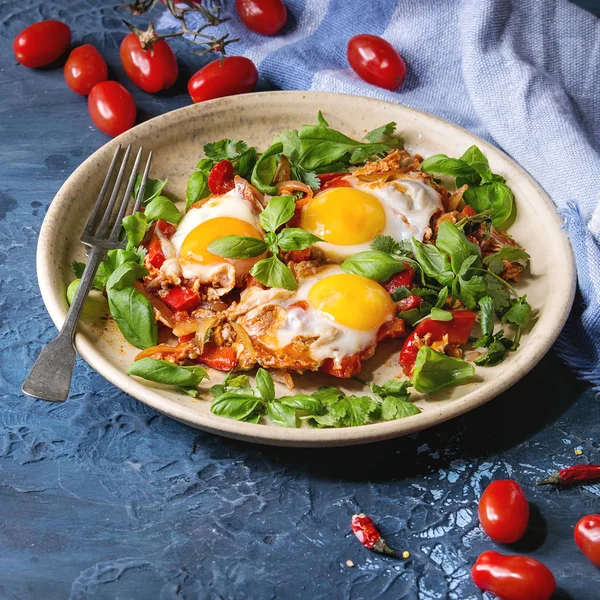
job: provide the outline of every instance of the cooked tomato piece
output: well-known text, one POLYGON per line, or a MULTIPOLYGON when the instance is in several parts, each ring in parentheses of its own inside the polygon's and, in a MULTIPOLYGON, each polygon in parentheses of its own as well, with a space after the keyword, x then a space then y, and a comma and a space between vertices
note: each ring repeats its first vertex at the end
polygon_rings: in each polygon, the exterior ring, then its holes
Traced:
POLYGON ((381 341, 385 339, 395 339, 406 336, 406 329, 404 320, 400 318, 394 318, 381 326, 377 334, 377 340, 381 341))
POLYGON ((338 187, 353 187, 344 177, 348 175, 348 173, 329 173, 327 174, 317 175, 321 183, 320 191, 327 189, 338 187))
POLYGON ((359 354, 343 357, 339 365, 335 365, 334 361, 331 357, 324 360, 319 370, 339 378, 349 378, 359 373, 362 368, 362 363, 359 354))
POLYGON ((223 371, 229 371, 235 367, 237 363, 237 358, 234 349, 226 346, 217 346, 211 343, 205 343, 202 354, 198 357, 198 361, 212 368, 223 371))
POLYGON ((179 337, 179 342, 181 343, 185 343, 190 341, 195 338, 195 333, 189 333, 179 337))
POLYGON ((212 194, 217 195, 222 195, 228 192, 234 188, 234 179, 235 173, 233 165, 229 160, 222 160, 216 164, 211 170, 208 177, 208 186, 212 194))
POLYGON ((288 253, 287 257, 289 261, 296 262, 308 261, 311 257, 311 248, 306 248, 301 250, 293 250, 288 253))
POLYGON ((164 236, 170 239, 174 234, 177 228, 172 224, 166 221, 162 220, 157 220, 155 223, 155 228, 159 230, 164 236))
POLYGON ((165 261, 165 257, 162 250, 162 244, 160 239, 157 235, 153 235, 147 247, 147 258, 151 265, 156 268, 159 269, 165 261))
POLYGON ((409 288, 413 283, 415 275, 415 271, 408 262, 403 262, 404 266, 404 270, 396 274, 387 282, 383 284, 386 290, 391 294, 398 288, 403 286, 409 288))
POLYGON ((200 305, 201 299, 199 294, 193 290, 185 287, 175 287, 170 289, 166 296, 161 299, 172 309, 176 311, 185 311, 190 312, 196 309, 200 305))
POLYGON ((424 299, 418 296, 412 295, 408 297, 401 300, 396 303, 397 309, 400 313, 417 308, 418 308, 424 299))

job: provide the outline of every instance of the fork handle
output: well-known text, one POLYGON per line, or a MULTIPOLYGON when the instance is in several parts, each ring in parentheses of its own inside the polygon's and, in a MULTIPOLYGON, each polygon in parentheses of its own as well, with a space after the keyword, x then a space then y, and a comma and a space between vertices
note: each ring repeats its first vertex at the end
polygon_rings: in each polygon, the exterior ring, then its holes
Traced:
POLYGON ((74 345, 74 338, 76 326, 99 265, 106 252, 100 248, 93 247, 91 251, 77 291, 58 336, 42 350, 22 387, 22 391, 26 394, 44 400, 56 402, 64 402, 68 397, 76 356, 74 345))

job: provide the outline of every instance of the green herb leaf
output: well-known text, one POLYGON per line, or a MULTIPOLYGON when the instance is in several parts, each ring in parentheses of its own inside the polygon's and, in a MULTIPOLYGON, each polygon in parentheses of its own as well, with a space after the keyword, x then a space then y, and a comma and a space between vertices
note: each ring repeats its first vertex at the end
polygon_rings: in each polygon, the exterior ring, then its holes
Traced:
POLYGON ((297 282, 291 270, 276 256, 271 257, 260 260, 253 266, 250 272, 259 282, 268 287, 282 288, 294 291, 297 287, 297 282))
POLYGON ((213 254, 226 258, 250 258, 259 256, 265 253, 268 249, 267 244, 260 239, 248 236, 242 236, 228 235, 217 239, 210 243, 207 249, 213 254))
POLYGON ((280 142, 276 142, 269 147, 259 158, 253 168, 251 179, 252 184, 260 190, 263 194, 275 195, 278 191, 276 186, 272 185, 273 180, 277 167, 277 155, 283 152, 283 144, 280 142))
MULTIPOLYGON (((167 179, 163 180, 157 179, 147 179, 142 202, 142 205, 146 205, 152 200, 161 194, 168 181, 167 179)), ((133 194, 135 199, 137 199, 138 193, 141 186, 141 182, 143 177, 142 174, 138 174, 134 186, 133 194)))
POLYGON ((369 142, 373 143, 377 143, 390 136, 395 132, 396 126, 396 122, 390 122, 369 132, 364 136, 369 142))
POLYGON ((438 293, 436 302, 434 306, 435 308, 440 309, 444 307, 446 303, 446 301, 448 297, 448 288, 444 287, 438 293))
POLYGON ((433 307, 431 303, 424 301, 417 308, 402 312, 398 316, 404 320, 408 325, 412 327, 418 322, 422 320, 429 315, 433 307))
POLYGON ((296 204, 293 196, 275 196, 270 198, 266 207, 262 212, 259 217, 261 225, 267 232, 274 232, 292 218, 294 214, 296 204))
MULTIPOLYGON (((400 286, 395 288, 391 294, 392 299, 396 302, 409 297, 414 294, 405 286, 400 286)), ((447 289, 446 287, 442 289, 447 289)))
POLYGON ((461 359, 447 356, 438 352, 427 346, 422 346, 418 352, 413 373, 412 383, 416 390, 423 393, 432 393, 445 387, 459 384, 471 378, 474 374, 474 369, 473 365, 461 359))
POLYGON ((510 305, 511 301, 511 296, 505 285, 501 284, 497 279, 487 274, 484 278, 487 288, 488 294, 492 299, 494 307, 494 311, 499 314, 503 314, 510 305))
POLYGON ((326 406, 329 406, 346 395, 339 388, 332 386, 320 386, 316 392, 313 392, 312 396, 321 402, 326 406))
POLYGON ((293 428, 297 427, 296 413, 294 409, 286 405, 279 402, 269 402, 267 405, 267 415, 272 422, 276 425, 286 427, 293 428))
POLYGON ((254 411, 262 402, 259 397, 249 394, 227 392, 213 399, 210 410, 213 414, 238 420, 243 420, 250 416, 254 411))
POLYGON ((392 396, 388 396, 383 399, 380 409, 381 411, 381 416, 384 421, 393 420, 415 415, 420 414, 421 410, 412 403, 404 399, 392 396))
POLYGON ((205 144, 203 149, 206 156, 216 162, 223 160, 228 160, 232 161, 246 151, 248 147, 246 143, 240 140, 224 138, 218 141, 205 144))
POLYGON ((441 309, 433 307, 430 313, 430 319, 437 321, 452 321, 453 317, 452 313, 446 310, 441 309))
POLYGON ((204 379, 208 377, 206 370, 201 367, 194 367, 190 369, 178 366, 171 362, 149 358, 144 358, 133 363, 127 370, 127 374, 131 376, 134 375, 141 378, 158 383, 186 387, 196 387, 204 379))
POLYGON ((127 236, 127 250, 131 251, 141 243, 146 233, 148 226, 148 220, 145 214, 139 212, 123 217, 122 225, 127 236))
POLYGON ((510 246, 504 246, 501 250, 483 259, 483 263, 487 266, 489 270, 498 275, 501 275, 506 269, 505 265, 503 261, 505 260, 512 263, 518 263, 524 268, 526 267, 530 258, 530 255, 522 249, 510 246))
POLYGON ((136 280, 142 278, 148 274, 148 270, 137 263, 131 262, 127 262, 118 266, 110 276, 106 284, 107 292, 113 289, 118 290, 122 290, 123 288, 132 286, 136 280))
POLYGON ((471 310, 477 309, 478 304, 478 300, 490 293, 489 288, 483 276, 475 275, 467 279, 459 277, 460 286, 459 299, 465 306, 471 310))
POLYGON ((415 238, 413 238, 414 253, 417 261, 425 274, 445 286, 450 286, 454 278, 454 274, 452 270, 450 261, 446 253, 441 251, 436 247, 431 244, 423 244, 415 238))
POLYGON ((277 243, 280 248, 285 251, 300 250, 322 241, 322 239, 300 228, 285 228, 277 235, 277 243))
POLYGON ((319 110, 317 115, 317 119, 318 125, 325 127, 328 127, 329 125, 328 123, 323 116, 321 111, 319 110))
MULTIPOLYGON (((479 246, 469 241, 464 233, 461 231, 452 223, 445 221, 439 226, 436 242, 436 247, 449 255, 450 257, 452 269, 455 274, 459 272, 464 261, 473 255, 479 259, 481 255, 481 251, 479 246)), ((482 262, 478 261, 470 264, 476 266, 480 266, 482 262)))
POLYGON ((387 281, 393 275, 404 270, 404 264, 396 260, 386 253, 374 250, 368 250, 356 254, 348 258, 341 264, 341 268, 348 273, 364 276, 379 282, 387 281))
POLYGON ((233 162, 234 168, 239 175, 245 179, 249 179, 250 178, 254 167, 256 163, 257 155, 255 147, 250 147, 235 160, 233 162))
POLYGON ((451 158, 443 154, 438 154, 428 158, 422 163, 421 168, 422 172, 459 177, 464 179, 466 183, 475 184, 479 183, 481 180, 480 176, 475 168, 463 160, 451 158))
POLYGON ((492 181, 493 175, 487 159, 476 145, 472 145, 460 158, 460 160, 468 164, 477 171, 481 178, 485 182, 492 181))
POLYGON ((489 347, 487 353, 474 361, 479 366, 494 366, 500 363, 505 359, 508 352, 513 348, 513 341, 503 337, 505 336, 503 331, 499 331, 495 336, 488 336, 486 345, 489 347))
POLYGON ((156 345, 158 332, 153 308, 149 300, 134 288, 128 287, 121 289, 107 287, 108 304, 110 312, 126 340, 135 346, 144 349, 156 345))
POLYGON ((210 195, 210 191, 208 187, 208 172, 199 170, 194 172, 188 179, 186 189, 186 213, 193 204, 210 195))
POLYGON ((275 395, 274 382, 272 377, 268 371, 262 368, 259 368, 256 375, 256 382, 257 388, 263 400, 267 402, 271 402, 275 399, 275 395))
POLYGON ((484 336, 488 336, 493 333, 494 323, 493 325, 494 314, 493 299, 489 296, 484 296, 478 300, 479 307, 481 312, 480 317, 482 333, 484 336))
POLYGON ((345 426, 359 426, 367 424, 371 421, 371 415, 378 411, 378 404, 370 396, 348 396, 340 399, 329 407, 329 411, 330 415, 342 421, 345 426))
POLYGON ((171 223, 178 224, 183 217, 183 216, 172 201, 165 196, 157 196, 148 203, 144 213, 149 223, 160 219, 171 223))
POLYGON ((291 396, 286 396, 279 399, 279 402, 293 409, 310 413, 314 415, 318 415, 323 412, 323 406, 320 400, 312 396, 302 394, 291 396))
POLYGON ((71 305, 76 294, 81 280, 79 278, 72 281, 67 288, 66 293, 68 304, 71 305))
POLYGON ((514 301, 508 310, 501 319, 503 324, 508 322, 513 323, 523 328, 527 326, 529 322, 531 314, 531 307, 526 299, 528 297, 525 295, 514 301))

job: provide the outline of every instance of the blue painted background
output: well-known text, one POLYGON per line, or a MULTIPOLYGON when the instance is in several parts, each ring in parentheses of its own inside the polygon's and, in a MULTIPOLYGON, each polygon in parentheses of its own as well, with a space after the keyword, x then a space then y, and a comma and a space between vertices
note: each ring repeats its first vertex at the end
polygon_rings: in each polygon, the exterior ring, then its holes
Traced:
MULTIPOLYGON (((493 402, 465 416, 418 435, 366 447, 328 450, 279 449, 252 445, 204 434, 165 418, 114 388, 82 362, 77 365, 70 401, 57 406, 23 397, 18 390, 41 345, 56 334, 40 299, 35 276, 35 249, 40 225, 52 197, 73 170, 108 139, 90 124, 85 100, 66 89, 60 67, 33 71, 16 64, 9 46, 22 27, 42 18, 63 18, 73 29, 75 44, 92 43, 101 49, 116 77, 134 93, 142 120, 190 103, 183 83, 172 92, 151 96, 134 88, 123 78, 117 48, 125 32, 112 0, 17 2, 0 3, 0 492, 0 599, 261 599, 306 598, 478 599, 484 597, 470 582, 469 568, 482 550, 498 547, 481 533, 475 510, 482 488, 493 478, 516 478, 525 488, 533 506, 532 531, 517 546, 500 550, 531 553, 553 569, 560 587, 557 598, 598 599, 599 571, 583 558, 572 541, 573 524, 584 514, 600 511, 600 485, 560 491, 535 487, 534 480, 572 462, 600 462, 600 404, 589 387, 576 381, 552 352, 520 383, 493 402), (363 550, 347 529, 351 514, 361 511, 373 515, 393 547, 411 552, 409 560, 384 558, 363 550)), ((184 78, 206 61, 185 51, 184 43, 175 42, 184 78)), ((600 11, 596 1, 589 0, 586 7, 600 11)))

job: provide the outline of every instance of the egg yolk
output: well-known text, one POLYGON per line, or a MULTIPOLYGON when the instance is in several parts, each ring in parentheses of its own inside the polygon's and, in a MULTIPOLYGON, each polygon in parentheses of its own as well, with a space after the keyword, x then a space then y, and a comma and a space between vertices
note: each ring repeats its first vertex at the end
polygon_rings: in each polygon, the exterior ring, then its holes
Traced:
POLYGON ((204 264, 208 264, 216 262, 224 262, 223 258, 209 252, 207 248, 212 242, 224 236, 232 235, 241 236, 246 236, 263 239, 259 231, 248 222, 238 219, 227 217, 218 217, 206 221, 197 226, 186 236, 181 247, 180 253, 180 257, 189 259, 204 264))
POLYGON ((339 187, 328 190, 316 196, 302 209, 300 227, 320 237, 327 242, 338 245, 352 245, 367 242, 382 232, 385 226, 385 213, 383 207, 376 197, 371 194, 356 189, 339 187))
POLYGON ((317 310, 328 315, 339 324, 358 330, 366 330, 377 329, 393 315, 395 310, 395 304, 383 287, 373 280, 355 274, 337 274, 325 278, 313 285, 308 294, 309 303, 317 310))

